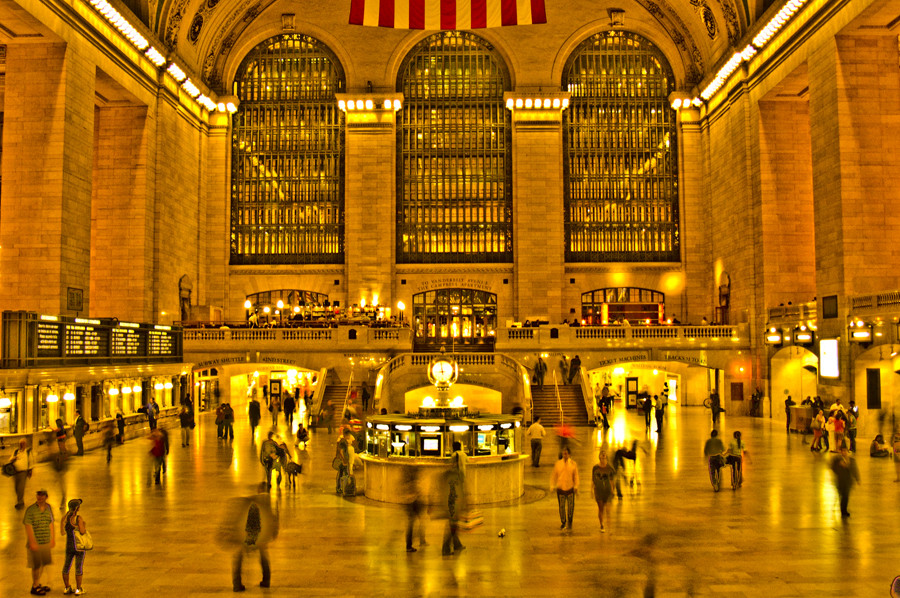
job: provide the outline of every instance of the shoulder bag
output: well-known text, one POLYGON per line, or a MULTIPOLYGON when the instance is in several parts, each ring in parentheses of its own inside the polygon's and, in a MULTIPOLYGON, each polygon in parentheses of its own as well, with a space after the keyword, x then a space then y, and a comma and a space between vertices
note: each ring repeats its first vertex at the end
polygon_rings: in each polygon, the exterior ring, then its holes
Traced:
MULTIPOLYGON (((73 531, 73 535, 76 551, 82 552, 92 550, 93 548, 93 541, 89 531, 86 530, 82 535, 76 526, 73 531)), ((77 525, 77 518, 76 523, 77 525)))

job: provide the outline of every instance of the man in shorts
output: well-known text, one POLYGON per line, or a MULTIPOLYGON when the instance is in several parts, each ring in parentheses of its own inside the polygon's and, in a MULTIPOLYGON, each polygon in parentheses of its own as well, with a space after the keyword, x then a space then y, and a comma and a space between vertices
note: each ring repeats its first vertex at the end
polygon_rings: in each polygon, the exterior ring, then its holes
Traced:
POLYGON ((40 580, 44 568, 52 563, 51 552, 55 545, 55 535, 52 530, 54 519, 51 507, 47 503, 48 494, 45 488, 37 491, 36 503, 26 509, 23 522, 26 530, 27 540, 27 566, 32 569, 33 583, 30 594, 35 595, 44 595, 50 591, 50 587, 41 585, 40 580))

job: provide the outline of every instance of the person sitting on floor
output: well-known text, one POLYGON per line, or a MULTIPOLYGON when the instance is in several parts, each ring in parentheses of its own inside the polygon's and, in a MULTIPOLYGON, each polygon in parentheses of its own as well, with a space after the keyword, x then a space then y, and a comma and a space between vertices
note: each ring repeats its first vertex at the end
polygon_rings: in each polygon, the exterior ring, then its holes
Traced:
POLYGON ((872 442, 870 446, 870 456, 880 458, 885 457, 889 457, 891 453, 889 449, 885 447, 883 436, 879 433, 872 442))

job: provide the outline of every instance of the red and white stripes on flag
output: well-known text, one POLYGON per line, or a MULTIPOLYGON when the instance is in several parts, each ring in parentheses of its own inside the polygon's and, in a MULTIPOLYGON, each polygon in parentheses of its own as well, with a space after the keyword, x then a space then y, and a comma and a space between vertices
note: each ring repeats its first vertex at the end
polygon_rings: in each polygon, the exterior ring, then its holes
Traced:
POLYGON ((351 0, 350 24, 402 29, 447 30, 462 30, 504 26, 546 23, 544 0, 351 0))

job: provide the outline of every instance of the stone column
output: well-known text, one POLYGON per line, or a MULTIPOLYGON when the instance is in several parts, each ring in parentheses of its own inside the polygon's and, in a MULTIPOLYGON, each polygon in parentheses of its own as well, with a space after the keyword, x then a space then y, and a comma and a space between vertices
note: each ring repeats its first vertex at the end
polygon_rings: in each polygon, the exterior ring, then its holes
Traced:
POLYGON ((345 241, 346 289, 348 305, 358 304, 362 298, 371 305, 377 295, 379 305, 390 306, 394 312, 392 285, 395 256, 395 151, 396 143, 394 109, 383 109, 384 95, 373 94, 338 94, 340 99, 372 99, 375 109, 347 111, 345 135, 345 241))
POLYGON ((568 308, 574 307, 580 317, 580 305, 563 305, 565 277, 563 179, 562 102, 568 103, 569 93, 556 93, 529 96, 525 94, 507 93, 504 99, 523 103, 521 107, 513 107, 513 175, 515 282, 514 316, 516 320, 533 319, 537 318, 555 323, 569 317, 568 308), (531 102, 538 97, 542 99, 559 100, 556 108, 549 106, 538 109, 531 102), (525 100, 529 101, 530 107, 525 107, 525 100))
MULTIPOLYGON (((709 313, 710 286, 713 276, 707 237, 704 232, 708 227, 709 212, 703 192, 703 176, 704 168, 699 109, 693 108, 679 110, 680 129, 679 134, 680 180, 681 195, 679 226, 684 274, 681 312, 669 313, 671 308, 667 305, 667 315, 675 315, 682 323, 697 322, 709 313)), ((667 303, 670 296, 667 291, 667 303)))
POLYGON ((72 47, 64 44, 10 44, 7 50, 2 176, 3 182, 0 201, 0 302, 4 309, 26 309, 52 314, 87 314, 89 309, 91 205, 95 67, 72 47), (74 299, 82 298, 82 310, 66 309, 70 288, 74 299))
POLYGON ((900 200, 900 90, 900 75, 897 70, 898 52, 896 37, 840 35, 821 46, 809 55, 810 119, 816 255, 816 283, 818 303, 818 338, 841 338, 840 350, 841 378, 834 381, 820 378, 819 393, 828 400, 838 397, 848 398, 851 392, 850 347, 846 344, 850 296, 896 289, 900 284, 900 250, 890 241, 900 235, 900 219, 895 216, 900 200), (838 302, 838 318, 823 319, 823 298, 836 295, 838 302))

